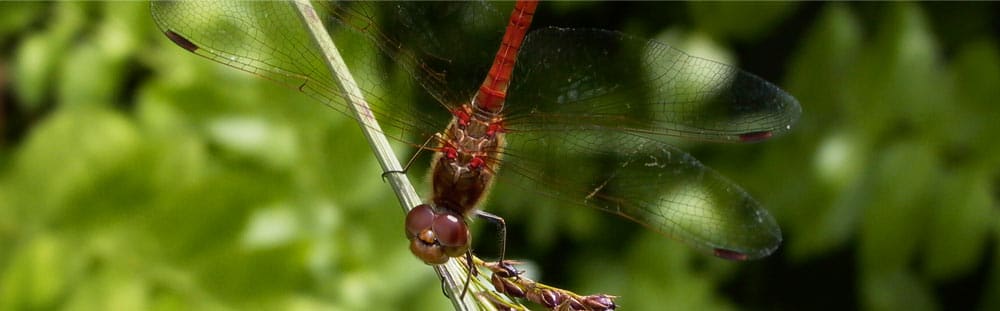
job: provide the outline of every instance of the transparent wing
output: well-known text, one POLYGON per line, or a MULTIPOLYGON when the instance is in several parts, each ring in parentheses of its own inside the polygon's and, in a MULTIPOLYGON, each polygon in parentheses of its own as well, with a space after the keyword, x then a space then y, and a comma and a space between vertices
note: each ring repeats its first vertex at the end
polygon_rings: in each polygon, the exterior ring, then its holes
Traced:
MULTIPOLYGON (((615 213, 703 250, 731 259, 759 258, 771 252, 780 242, 780 231, 771 218, 745 192, 684 153, 661 142, 666 135, 713 141, 743 141, 763 139, 787 130, 801 113, 796 100, 767 82, 732 67, 691 56, 662 44, 632 38, 610 31, 548 28, 530 34, 520 55, 507 105, 509 140, 500 179, 581 206, 588 206, 615 213), (579 159, 599 165, 583 165, 565 159, 579 159)), ((448 109, 469 99, 483 78, 497 47, 506 18, 488 6, 441 3, 346 2, 319 6, 352 71, 370 72, 359 80, 375 115, 390 137, 418 145, 427 137, 442 130, 450 119, 448 109), (381 83, 393 83, 389 90, 424 88, 436 107, 424 107, 380 93, 381 83), (381 51, 380 57, 371 57, 369 51, 381 51)), ((283 2, 158 2, 150 4, 155 22, 179 46, 212 60, 275 81, 306 94, 339 112, 347 109, 317 49, 291 6, 283 2)))
POLYGON ((661 43, 633 38, 616 32, 602 30, 546 28, 529 34, 519 58, 508 101, 505 107, 508 146, 504 155, 505 164, 499 173, 501 180, 580 206, 587 206, 619 215, 706 252, 728 259, 752 259, 767 256, 781 244, 781 232, 773 218, 741 188, 666 142, 671 137, 720 142, 742 142, 766 139, 789 130, 802 113, 795 99, 772 84, 731 66, 695 57, 661 43))
MULTIPOLYGON (((504 25, 503 16, 489 6, 454 3, 364 2, 320 2, 317 7, 352 72, 365 72, 365 75, 355 75, 374 114, 391 138, 415 141, 417 146, 427 137, 443 129, 450 119, 449 108, 468 100, 487 70, 504 25), (436 100, 428 101, 439 107, 421 107, 408 100, 390 98, 380 90, 388 89, 401 90, 416 89, 417 84, 436 100), (470 22, 464 27, 449 27, 439 23, 457 23, 470 22), (465 53, 455 43, 456 38, 464 38, 465 53), (393 74, 404 75, 401 79, 393 74)), ((269 79, 306 94, 326 105, 349 116, 348 107, 325 65, 322 55, 290 3, 275 1, 153 1, 150 10, 157 25, 176 44, 194 53, 219 63, 269 79)))
POLYGON ((511 131, 563 130, 585 130, 604 129, 645 134, 655 137, 664 135, 707 141, 736 142, 761 140, 786 132, 795 124, 801 113, 801 108, 794 98, 770 83, 735 67, 692 56, 662 43, 633 38, 614 31, 582 29, 545 28, 529 34, 519 58, 507 106, 511 131))
POLYGON ((781 244, 781 232, 774 219, 750 196, 740 187, 702 164, 688 154, 664 143, 629 133, 576 131, 572 132, 535 132, 509 136, 510 151, 505 154, 505 162, 497 177, 505 182, 552 197, 573 205, 590 207, 618 215, 700 250, 723 258, 737 260, 755 259, 769 255, 781 244))

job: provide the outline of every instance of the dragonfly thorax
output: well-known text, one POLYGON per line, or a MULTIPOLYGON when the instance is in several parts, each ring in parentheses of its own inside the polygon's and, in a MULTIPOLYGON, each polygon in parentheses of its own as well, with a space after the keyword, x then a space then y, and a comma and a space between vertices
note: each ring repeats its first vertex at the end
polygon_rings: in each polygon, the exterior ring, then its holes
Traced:
POLYGON ((441 137, 441 142, 437 153, 432 163, 431 176, 433 187, 433 202, 439 207, 450 210, 462 215, 474 210, 491 185, 500 163, 500 157, 504 142, 504 134, 502 130, 496 130, 495 120, 481 120, 477 117, 471 117, 467 114, 456 113, 455 117, 441 137))
POLYGON ((500 154, 504 143, 502 130, 498 130, 498 123, 491 120, 485 121, 456 110, 455 116, 445 132, 438 136, 440 144, 432 162, 431 177, 433 186, 432 203, 418 206, 407 215, 407 235, 411 242, 411 251, 427 264, 440 264, 467 251, 469 247, 469 236, 466 219, 487 193, 493 182, 493 178, 499 166, 500 154))

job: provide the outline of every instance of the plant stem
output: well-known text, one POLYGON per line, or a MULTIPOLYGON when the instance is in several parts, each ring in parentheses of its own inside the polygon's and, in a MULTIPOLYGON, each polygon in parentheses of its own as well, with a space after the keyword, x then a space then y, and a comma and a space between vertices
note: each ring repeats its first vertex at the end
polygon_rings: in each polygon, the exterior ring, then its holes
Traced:
MULTIPOLYGON (((294 5, 302 20, 316 43, 324 54, 325 60, 335 81, 342 92, 344 100, 348 102, 356 120, 358 121, 384 172, 401 172, 402 168, 372 113, 361 91, 354 80, 323 24, 317 15, 311 3, 307 0, 295 0, 294 5)), ((471 295, 467 294, 463 299, 458 299, 466 278, 462 262, 453 258, 447 264, 432 266, 443 282, 443 287, 456 310, 472 310, 481 305, 477 304, 471 295)), ((385 176, 395 193, 405 213, 422 202, 406 175, 401 173, 390 173, 385 176)))

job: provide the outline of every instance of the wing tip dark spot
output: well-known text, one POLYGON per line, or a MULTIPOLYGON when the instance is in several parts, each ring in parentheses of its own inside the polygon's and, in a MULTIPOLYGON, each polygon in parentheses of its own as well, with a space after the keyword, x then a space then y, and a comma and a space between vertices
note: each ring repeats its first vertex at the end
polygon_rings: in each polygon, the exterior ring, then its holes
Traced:
POLYGON ((757 142, 762 141, 768 139, 772 137, 774 133, 771 131, 760 131, 756 132, 744 133, 739 136, 742 142, 757 142))
POLYGON ((191 52, 194 52, 200 48, 195 44, 181 35, 177 33, 172 30, 166 30, 164 33, 169 39, 179 46, 191 52))
POLYGON ((729 260, 740 261, 745 261, 749 259, 749 255, 741 252, 725 249, 717 248, 713 250, 716 257, 718 257, 729 260))

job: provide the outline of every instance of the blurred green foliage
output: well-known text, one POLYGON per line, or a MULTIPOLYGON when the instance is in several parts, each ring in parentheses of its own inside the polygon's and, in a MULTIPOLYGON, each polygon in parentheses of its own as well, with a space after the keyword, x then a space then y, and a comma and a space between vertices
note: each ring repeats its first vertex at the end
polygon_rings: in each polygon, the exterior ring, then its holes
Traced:
MULTIPOLYGON (((147 3, 129 2, 0 3, 0 310, 70 309, 75 310, 211 309, 344 310, 449 309, 432 271, 410 256, 401 228, 403 216, 354 122, 293 91, 192 55, 170 43, 152 24, 147 3)), ((871 310, 1000 309, 1000 210, 998 204, 1000 109, 1000 58, 996 29, 986 28, 997 19, 995 4, 795 4, 665 3, 663 12, 596 3, 545 3, 536 24, 588 19, 595 12, 614 10, 621 16, 602 26, 662 38, 693 54, 733 63, 779 84, 802 102, 804 115, 793 134, 756 145, 684 145, 698 158, 746 188, 776 216, 786 235, 784 247, 766 260, 735 264, 703 256, 657 235, 595 211, 531 206, 500 184, 488 209, 508 218, 513 256, 536 262, 537 279, 582 293, 603 292, 616 294, 623 309, 867 309, 871 310)), ((493 228, 477 224, 481 239, 490 239, 493 228)), ((407 159, 412 151, 399 145, 400 159, 407 159)))

